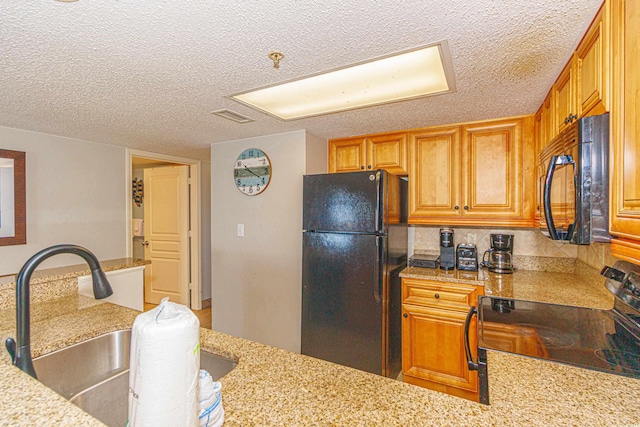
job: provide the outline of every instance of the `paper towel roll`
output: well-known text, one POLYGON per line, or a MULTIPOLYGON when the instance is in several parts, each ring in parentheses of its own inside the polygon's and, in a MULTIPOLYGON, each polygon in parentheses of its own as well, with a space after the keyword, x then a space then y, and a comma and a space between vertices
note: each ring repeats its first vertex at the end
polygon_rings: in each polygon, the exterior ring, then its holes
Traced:
POLYGON ((129 426, 134 427, 148 426, 161 427, 198 426, 198 380, 200 356, 199 349, 199 321, 196 315, 185 306, 169 302, 166 297, 157 308, 136 316, 132 330, 129 383, 129 426))

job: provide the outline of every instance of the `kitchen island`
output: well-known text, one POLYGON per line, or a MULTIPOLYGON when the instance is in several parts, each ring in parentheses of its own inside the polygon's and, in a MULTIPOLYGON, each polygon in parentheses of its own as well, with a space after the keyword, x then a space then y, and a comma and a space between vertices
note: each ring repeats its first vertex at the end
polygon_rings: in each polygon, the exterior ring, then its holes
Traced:
MULTIPOLYGON (((540 425, 549 426, 625 426, 640 425, 640 380, 633 379, 497 352, 489 352, 488 359, 491 406, 487 406, 397 381, 201 328, 202 349, 238 361, 237 367, 222 379, 226 426, 453 426, 457 425, 474 426, 540 425)), ((138 312, 75 294, 33 304, 33 344, 34 357, 107 332, 130 327, 138 312)), ((103 425, 10 364, 4 351, 0 363, 0 425, 22 426, 45 425, 77 425, 98 426, 103 425)), ((13 314, 10 310, 0 310, 0 334, 3 338, 14 333, 13 314)), ((560 285, 556 282, 544 284, 549 287, 560 285)), ((521 286, 516 279, 513 292, 521 286)))

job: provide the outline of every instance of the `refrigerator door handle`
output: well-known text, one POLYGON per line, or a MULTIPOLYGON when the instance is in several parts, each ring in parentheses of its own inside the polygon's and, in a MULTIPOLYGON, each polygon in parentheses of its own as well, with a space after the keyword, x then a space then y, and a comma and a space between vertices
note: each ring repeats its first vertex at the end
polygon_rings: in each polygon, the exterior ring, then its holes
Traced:
POLYGON ((376 302, 381 302, 382 288, 383 278, 384 258, 382 237, 376 237, 376 261, 377 265, 374 272, 373 291, 374 297, 376 302))
MULTIPOLYGON (((375 224, 374 226, 376 231, 380 231, 384 229, 384 218, 381 216, 384 215, 385 208, 384 203, 386 199, 383 192, 384 190, 384 183, 382 179, 381 171, 377 171, 375 175, 376 186, 377 188, 378 200, 375 207, 375 224)), ((374 175, 371 175, 370 178, 371 179, 374 175)))

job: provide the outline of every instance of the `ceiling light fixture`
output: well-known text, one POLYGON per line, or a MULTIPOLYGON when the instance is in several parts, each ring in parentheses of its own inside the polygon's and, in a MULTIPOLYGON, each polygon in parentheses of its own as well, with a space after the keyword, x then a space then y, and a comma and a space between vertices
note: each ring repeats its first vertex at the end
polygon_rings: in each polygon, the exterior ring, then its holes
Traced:
POLYGON ((447 42, 443 41, 435 44, 421 47, 291 81, 233 95, 230 98, 256 109, 283 120, 292 120, 421 97, 436 94, 455 92, 455 86, 452 66, 447 42))

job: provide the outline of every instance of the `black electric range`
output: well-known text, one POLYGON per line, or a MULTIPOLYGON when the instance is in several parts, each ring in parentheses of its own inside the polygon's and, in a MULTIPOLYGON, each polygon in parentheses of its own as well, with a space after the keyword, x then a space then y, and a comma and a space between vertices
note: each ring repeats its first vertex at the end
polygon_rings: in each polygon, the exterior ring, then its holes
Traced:
MULTIPOLYGON (((495 350, 518 354, 629 377, 640 378, 640 266, 619 260, 613 267, 605 267, 601 273, 606 277, 605 285, 615 296, 614 309, 603 310, 484 296, 480 297, 477 310, 478 320, 478 363, 469 360, 469 369, 479 369, 481 399, 488 403, 488 393, 486 381, 486 350, 495 350)), ((472 308, 467 320, 474 314, 472 308)), ((467 350, 468 360, 471 354, 467 350)))

